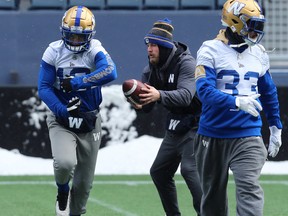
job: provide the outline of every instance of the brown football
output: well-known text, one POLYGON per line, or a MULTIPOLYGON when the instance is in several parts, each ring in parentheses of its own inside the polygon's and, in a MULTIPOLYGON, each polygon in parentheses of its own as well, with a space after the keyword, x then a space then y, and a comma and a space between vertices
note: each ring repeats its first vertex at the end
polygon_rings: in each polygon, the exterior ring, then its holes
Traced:
POLYGON ((122 85, 122 89, 125 96, 125 97, 130 99, 133 103, 137 104, 141 104, 139 96, 140 93, 142 93, 141 88, 146 88, 146 87, 141 81, 134 79, 131 79, 124 81, 122 85))

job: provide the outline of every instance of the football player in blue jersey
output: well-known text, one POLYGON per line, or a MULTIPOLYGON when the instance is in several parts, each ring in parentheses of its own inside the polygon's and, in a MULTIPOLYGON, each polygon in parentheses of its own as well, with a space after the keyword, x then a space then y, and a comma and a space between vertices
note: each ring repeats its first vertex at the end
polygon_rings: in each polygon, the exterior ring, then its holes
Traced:
POLYGON ((263 191, 258 181, 263 166, 267 157, 267 150, 263 142, 261 134, 262 121, 259 112, 263 109, 269 123, 270 133, 268 152, 269 156, 275 157, 281 145, 281 132, 282 126, 280 118, 279 105, 277 91, 269 72, 269 58, 263 46, 259 44, 264 34, 265 19, 258 3, 253 0, 229 0, 224 4, 222 12, 222 22, 226 29, 221 30, 214 40, 205 41, 197 52, 197 64, 195 72, 197 92, 202 102, 202 113, 200 119, 199 127, 196 137, 195 151, 197 168, 199 173, 203 192, 201 207, 201 216, 228 216, 227 186, 229 169, 233 172, 236 188, 237 216, 263 216, 264 197, 263 191))
POLYGON ((54 174, 56 183, 58 187, 58 192, 56 204, 56 216, 77 216, 86 213, 86 205, 93 182, 97 155, 101 140, 101 118, 99 114, 99 106, 102 101, 101 86, 110 82, 117 78, 117 73, 115 64, 99 40, 93 39, 95 32, 95 19, 93 14, 88 8, 81 6, 74 6, 65 12, 60 29, 62 34, 62 39, 49 44, 43 55, 39 75, 38 84, 39 96, 51 111, 46 118, 51 144, 52 154, 54 162, 54 174))

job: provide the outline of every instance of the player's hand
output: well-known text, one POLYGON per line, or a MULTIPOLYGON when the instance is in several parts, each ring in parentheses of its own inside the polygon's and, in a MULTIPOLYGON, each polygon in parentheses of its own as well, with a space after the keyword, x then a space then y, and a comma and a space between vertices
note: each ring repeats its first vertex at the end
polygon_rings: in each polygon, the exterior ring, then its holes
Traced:
POLYGON ((148 88, 142 88, 142 92, 143 93, 139 94, 140 100, 142 105, 146 105, 150 103, 155 102, 159 100, 160 100, 161 95, 160 94, 160 93, 156 88, 152 86, 147 84, 148 83, 144 83, 144 85, 148 88))
POLYGON ((270 134, 269 143, 268 152, 269 156, 274 157, 278 154, 280 147, 282 144, 281 137, 282 129, 279 129, 275 126, 271 126, 270 128, 269 126, 270 134))
POLYGON ((142 109, 142 105, 140 104, 138 104, 131 100, 129 99, 131 98, 127 97, 127 102, 129 102, 133 107, 133 108, 138 110, 142 109))
POLYGON ((254 95, 242 97, 236 97, 236 98, 235 102, 237 107, 242 110, 250 114, 255 117, 259 116, 259 112, 256 110, 262 111, 262 107, 258 101, 256 100, 259 96, 260 98, 260 94, 254 94, 254 95))
POLYGON ((77 97, 73 97, 70 101, 69 99, 69 103, 67 105, 67 111, 69 112, 70 116, 72 116, 77 117, 79 113, 81 102, 81 100, 77 97))
POLYGON ((63 91, 64 92, 68 93, 72 91, 71 79, 75 78, 72 76, 66 76, 60 84, 60 87, 63 91))

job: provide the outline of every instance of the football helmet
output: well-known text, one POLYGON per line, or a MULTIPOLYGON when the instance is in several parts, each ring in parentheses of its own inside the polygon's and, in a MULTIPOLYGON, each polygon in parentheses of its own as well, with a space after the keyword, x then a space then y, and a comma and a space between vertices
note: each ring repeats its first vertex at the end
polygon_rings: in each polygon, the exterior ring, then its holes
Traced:
POLYGON ((225 26, 228 27, 235 33, 242 37, 246 43, 251 46, 256 44, 260 42, 264 35, 264 25, 265 21, 266 21, 259 5, 255 0, 227 0, 223 6, 221 23, 225 26))
POLYGON ((60 30, 62 34, 62 38, 67 49, 75 53, 83 52, 89 48, 90 42, 93 37, 95 33, 95 18, 92 12, 87 8, 83 6, 75 6, 66 11, 62 19, 62 24, 60 30))

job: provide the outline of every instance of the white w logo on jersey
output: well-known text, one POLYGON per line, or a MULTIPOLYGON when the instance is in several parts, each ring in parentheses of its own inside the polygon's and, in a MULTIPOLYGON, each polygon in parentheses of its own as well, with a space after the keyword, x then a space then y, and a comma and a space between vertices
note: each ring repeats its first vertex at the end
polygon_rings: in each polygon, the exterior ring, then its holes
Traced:
POLYGON ((83 121, 83 118, 78 118, 70 117, 68 118, 69 120, 69 126, 70 128, 74 128, 79 129, 83 121))
POLYGON ((168 83, 174 83, 174 74, 170 74, 168 81, 168 83))
POLYGON ((170 122, 169 126, 169 130, 175 130, 176 126, 180 123, 180 120, 171 119, 170 122))
POLYGON ((244 9, 245 5, 244 3, 240 3, 236 1, 235 1, 228 10, 229 14, 233 9, 233 13, 236 17, 237 16, 241 13, 240 12, 242 9, 243 7, 244 9))

